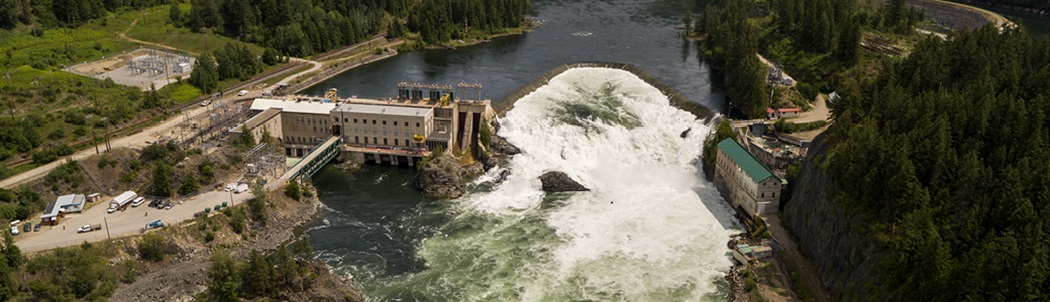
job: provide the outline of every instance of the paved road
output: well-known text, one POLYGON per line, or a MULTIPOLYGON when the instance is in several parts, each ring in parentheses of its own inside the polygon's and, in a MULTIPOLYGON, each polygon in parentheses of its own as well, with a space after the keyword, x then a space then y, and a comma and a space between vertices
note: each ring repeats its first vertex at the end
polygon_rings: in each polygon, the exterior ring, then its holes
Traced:
POLYGON ((824 120, 827 121, 830 116, 830 112, 826 102, 826 95, 820 93, 816 98, 811 110, 800 113, 798 117, 790 118, 786 120, 788 121, 796 123, 804 123, 824 120))
MULTIPOLYGON (((147 142, 152 142, 188 118, 193 119, 200 115, 208 112, 214 106, 198 106, 191 109, 176 113, 170 118, 158 124, 133 134, 119 138, 111 139, 110 145, 112 149, 123 147, 140 148, 147 146, 147 142)), ((70 159, 77 160, 95 155, 95 146, 90 146, 72 155, 38 167, 28 171, 0 180, 0 188, 11 188, 23 183, 31 181, 42 177, 59 165, 70 159)), ((239 98, 259 97, 261 92, 255 91, 243 96, 230 95, 216 102, 226 102, 231 103, 239 98)), ((104 142, 97 146, 99 150, 105 151, 106 147, 104 142)))
MULTIPOLYGON (((160 210, 148 207, 148 202, 136 208, 128 207, 124 212, 106 213, 110 198, 105 198, 82 213, 66 216, 58 226, 43 226, 40 232, 24 233, 15 237, 16 245, 24 252, 36 252, 60 247, 77 245, 85 241, 92 242, 108 239, 106 227, 108 223, 109 236, 115 238, 139 235, 146 224, 160 219, 166 224, 176 224, 192 218, 194 213, 201 211, 206 207, 212 207, 225 201, 229 202, 231 198, 230 192, 220 191, 212 191, 186 199, 172 199, 176 204, 171 210, 160 210), (78 227, 88 224, 103 224, 103 230, 77 234, 78 227)), ((233 194, 233 205, 238 205, 243 203, 253 195, 249 192, 238 194, 233 194)))
POLYGON ((308 63, 313 65, 313 67, 309 69, 295 74, 285 78, 276 84, 281 84, 290 85, 289 83, 294 80, 306 74, 320 70, 323 65, 319 62, 315 61, 302 59, 298 58, 290 58, 290 61, 292 61, 304 63, 308 63))

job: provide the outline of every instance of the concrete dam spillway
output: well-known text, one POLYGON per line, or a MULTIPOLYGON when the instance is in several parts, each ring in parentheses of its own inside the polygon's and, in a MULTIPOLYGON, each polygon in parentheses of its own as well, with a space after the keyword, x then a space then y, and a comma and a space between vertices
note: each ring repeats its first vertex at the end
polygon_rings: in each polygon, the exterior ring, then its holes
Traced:
POLYGON ((699 165, 703 140, 712 125, 674 106, 664 93, 629 71, 607 68, 569 68, 518 100, 503 116, 498 134, 522 149, 501 168, 512 171, 505 181, 495 186, 485 184, 485 175, 472 185, 464 197, 446 202, 423 201, 411 184, 410 170, 367 168, 352 174, 328 168, 313 178, 325 207, 321 220, 306 231, 316 249, 315 255, 365 293, 368 301, 699 301, 725 300, 723 277, 732 265, 725 244, 737 227, 732 211, 710 183, 704 180, 699 165), (593 191, 567 194, 544 194, 536 177, 551 169, 564 172, 593 191), (685 128, 696 134, 681 137, 685 128))

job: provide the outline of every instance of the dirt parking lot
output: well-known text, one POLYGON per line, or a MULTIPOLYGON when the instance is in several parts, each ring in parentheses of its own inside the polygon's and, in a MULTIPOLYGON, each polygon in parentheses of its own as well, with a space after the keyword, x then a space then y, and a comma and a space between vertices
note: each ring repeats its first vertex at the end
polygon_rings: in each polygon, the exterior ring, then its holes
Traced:
MULTIPOLYGON (((91 242, 104 240, 111 236, 115 238, 141 234, 141 230, 146 224, 160 219, 167 225, 177 224, 192 218, 195 213, 230 200, 231 193, 219 190, 207 192, 188 199, 170 199, 177 204, 169 210, 157 209, 148 206, 149 200, 137 208, 128 206, 125 211, 119 211, 112 213, 106 213, 110 197, 104 198, 97 204, 80 214, 67 215, 57 226, 43 226, 39 232, 23 233, 15 237, 16 243, 23 251, 28 253, 60 247, 76 245, 86 241, 91 242), (102 224, 103 230, 77 234, 77 228, 89 224, 102 224)), ((239 194, 233 194, 233 205, 238 205, 243 203, 252 196, 250 191, 239 194)), ((34 224, 40 220, 35 219, 34 224)))

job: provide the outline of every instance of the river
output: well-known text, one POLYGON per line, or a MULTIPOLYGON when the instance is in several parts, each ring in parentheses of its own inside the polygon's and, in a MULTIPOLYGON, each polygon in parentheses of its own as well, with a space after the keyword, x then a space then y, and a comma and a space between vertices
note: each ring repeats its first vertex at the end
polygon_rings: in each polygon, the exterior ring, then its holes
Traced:
POLYGON ((722 94, 712 93, 708 66, 701 61, 695 43, 677 39, 675 27, 680 26, 684 10, 689 0, 661 0, 639 1, 622 0, 598 1, 534 0, 532 15, 543 24, 527 34, 497 38, 491 42, 452 50, 432 50, 408 52, 382 61, 358 67, 306 89, 300 93, 310 95, 323 95, 329 88, 337 88, 342 96, 355 95, 360 97, 381 98, 396 96, 396 83, 403 82, 454 84, 462 82, 483 84, 482 97, 498 101, 559 65, 584 61, 606 61, 632 64, 640 67, 661 81, 675 88, 687 98, 720 112, 726 107, 722 94))
MULTIPOLYGON (((362 290, 369 301, 717 301, 725 300, 723 276, 731 264, 725 244, 736 229, 731 210, 697 168, 702 138, 709 128, 671 105, 657 90, 628 72, 606 69, 585 69, 566 72, 521 101, 505 116, 500 134, 526 151, 507 164, 512 176, 496 187, 472 183, 465 197, 449 201, 425 200, 414 187, 412 169, 367 166, 351 174, 329 166, 312 178, 325 208, 306 231, 319 258, 362 290), (563 171, 591 188, 592 192, 563 195, 544 195, 535 177, 549 168, 563 171), (614 119, 593 122, 580 117, 596 114, 614 119), (585 113, 565 104, 588 104, 585 113), (679 133, 691 127, 693 135, 683 140, 679 133)), ((724 107, 721 95, 711 93, 708 67, 701 61, 695 44, 675 37, 687 1, 579 1, 535 0, 532 15, 543 24, 532 32, 459 49, 410 52, 354 69, 303 91, 307 94, 320 94, 334 86, 344 95, 379 98, 396 95, 396 82, 446 83, 475 82, 484 84, 483 97, 499 101, 559 65, 583 61, 608 61, 635 64, 693 101, 718 110, 724 107)))

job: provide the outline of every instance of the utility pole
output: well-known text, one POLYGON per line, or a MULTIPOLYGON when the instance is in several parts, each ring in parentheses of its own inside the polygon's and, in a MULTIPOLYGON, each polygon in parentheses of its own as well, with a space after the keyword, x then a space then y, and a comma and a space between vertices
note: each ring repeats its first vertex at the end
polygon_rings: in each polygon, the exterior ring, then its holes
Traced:
POLYGON ((104 221, 106 229, 108 239, 112 239, 109 228, 108 227, 108 221, 104 216, 104 221))
POLYGON ((97 154, 101 153, 99 151, 97 137, 94 129, 96 128, 93 125, 91 128, 92 139, 92 143, 94 146, 97 154))

